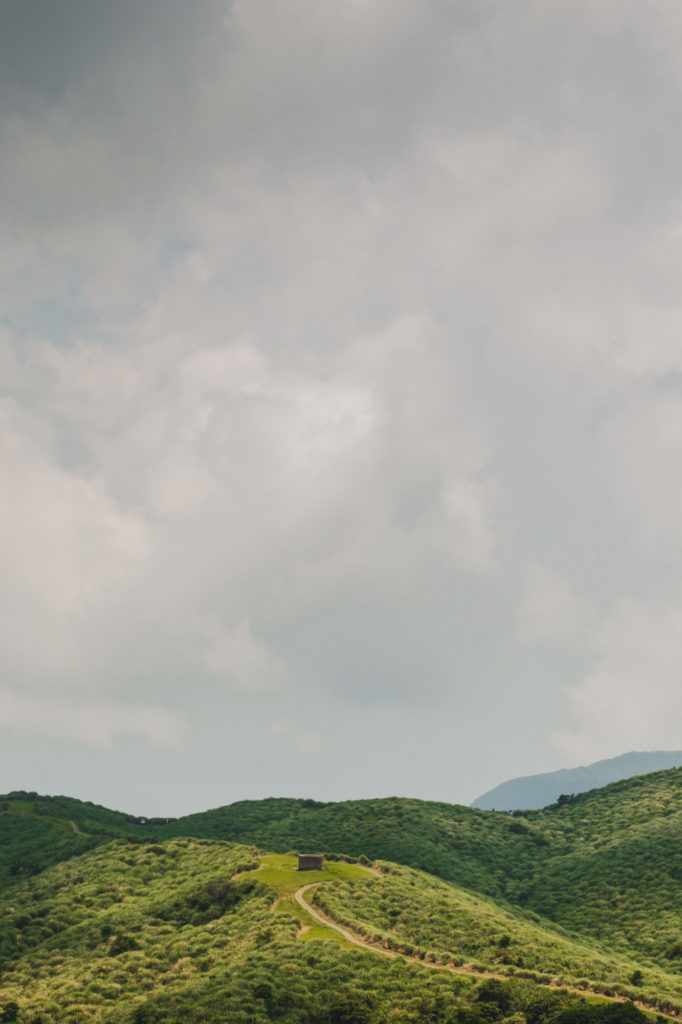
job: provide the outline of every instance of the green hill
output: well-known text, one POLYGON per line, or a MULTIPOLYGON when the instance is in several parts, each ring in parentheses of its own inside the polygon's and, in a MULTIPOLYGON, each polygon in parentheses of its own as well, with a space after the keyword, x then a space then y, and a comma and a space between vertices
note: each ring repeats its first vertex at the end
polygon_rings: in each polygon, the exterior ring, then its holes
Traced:
MULTIPOLYGON (((366 971, 372 1006, 367 1022, 395 1016, 388 995, 397 966, 379 955, 349 948, 340 934, 309 920, 303 938, 295 937, 306 915, 285 886, 275 907, 273 894, 288 870, 271 867, 230 882, 238 867, 252 865, 258 848, 281 856, 297 849, 380 862, 381 872, 347 877, 335 866, 313 897, 320 908, 377 947, 397 951, 450 972, 472 963, 516 986, 522 977, 584 991, 620 994, 672 1011, 682 1004, 682 770, 669 770, 622 781, 522 815, 398 798, 332 803, 287 799, 242 802, 176 820, 143 819, 66 798, 16 792, 0 798, 0 1008, 8 1002, 27 1007, 25 1021, 102 1020, 187 1020, 200 1004, 205 1020, 219 1020, 217 1003, 248 1005, 244 1020, 271 1020, 279 1014, 240 987, 256 961, 267 975, 281 957, 307 991, 282 1019, 316 1021, 316 989, 327 984, 351 962, 366 971), (313 986, 304 948, 322 941, 313 986), (111 956, 112 935, 129 948, 111 956)), ((471 1024, 466 1014, 483 1012, 470 979, 458 976, 446 1019, 471 1024)), ((398 1017, 411 1020, 409 1006, 426 982, 417 963, 401 961, 406 987, 398 1017)), ((515 994, 512 1014, 496 1009, 491 1021, 519 1012, 534 1024, 515 994)), ((443 983, 431 979, 432 992, 443 983)))
MULTIPOLYGON (((205 840, 177 839, 159 843, 110 842, 30 879, 16 879, 5 886, 0 915, 0 1020, 42 1024, 81 1024, 87 1022, 146 1024, 153 1022, 265 1024, 271 1020, 301 1024, 382 1024, 397 1021, 443 1024, 490 1024, 504 1020, 554 1024, 635 1024, 646 1019, 631 1005, 582 1003, 575 993, 544 988, 518 977, 500 981, 454 971, 451 967, 358 950, 333 940, 336 934, 325 928, 302 932, 301 910, 288 903, 290 889, 301 883, 285 857, 265 858, 266 869, 254 870, 255 849, 205 840)), ((402 871, 387 866, 389 873, 379 877, 342 865, 320 888, 340 887, 342 901, 360 891, 364 914, 370 905, 401 900, 402 871)))
POLYGON ((175 821, 159 831, 261 843, 279 851, 306 847, 386 859, 414 867, 456 883, 468 889, 529 910, 580 933, 609 941, 616 949, 654 956, 661 965, 682 961, 680 926, 682 909, 682 769, 672 769, 611 784, 541 810, 514 816, 441 803, 393 799, 315 805, 312 801, 274 800, 240 803, 175 821))
POLYGON ((637 959, 618 953, 606 942, 600 943, 555 925, 533 914, 472 894, 462 888, 405 867, 382 864, 388 873, 381 878, 321 888, 315 901, 336 920, 390 948, 460 964, 468 963, 487 971, 509 973, 598 991, 622 993, 634 999, 645 997, 653 1001, 668 995, 678 1004, 682 1001, 682 978, 669 964, 663 969, 648 958, 637 959))
POLYGON ((457 882, 470 888, 495 895, 504 895, 510 864, 523 861, 531 871, 535 851, 530 848, 525 834, 520 836, 511 831, 509 817, 455 805, 410 799, 389 798, 324 804, 310 800, 272 799, 260 801, 244 801, 203 813, 181 818, 157 830, 159 835, 192 835, 242 842, 255 842, 277 851, 312 847, 325 851, 384 859, 409 865, 457 882))

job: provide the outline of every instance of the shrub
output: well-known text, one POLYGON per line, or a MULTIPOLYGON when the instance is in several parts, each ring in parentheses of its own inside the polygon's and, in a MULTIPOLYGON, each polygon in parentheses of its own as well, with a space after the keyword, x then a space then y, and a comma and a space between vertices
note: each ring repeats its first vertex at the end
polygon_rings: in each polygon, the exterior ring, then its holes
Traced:
POLYGON ((157 1012, 147 1004, 143 1003, 134 1010, 131 1019, 132 1024, 155 1024, 159 1019, 157 1012))
POLYGON ((127 935, 120 935, 116 937, 109 950, 109 955, 113 957, 129 951, 137 950, 141 949, 134 937, 127 935))

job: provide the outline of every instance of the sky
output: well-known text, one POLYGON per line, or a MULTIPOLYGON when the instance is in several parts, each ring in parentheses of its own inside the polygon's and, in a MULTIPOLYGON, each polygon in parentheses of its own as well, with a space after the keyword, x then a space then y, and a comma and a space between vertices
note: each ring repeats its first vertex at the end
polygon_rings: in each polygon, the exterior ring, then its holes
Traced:
POLYGON ((2 0, 0 27, 0 788, 67 794, 135 813, 176 815, 242 799, 282 795, 334 799, 397 795, 466 803, 505 778, 591 762, 630 750, 682 748, 682 6, 675 0, 348 0, 341 5, 310 0, 2 0))

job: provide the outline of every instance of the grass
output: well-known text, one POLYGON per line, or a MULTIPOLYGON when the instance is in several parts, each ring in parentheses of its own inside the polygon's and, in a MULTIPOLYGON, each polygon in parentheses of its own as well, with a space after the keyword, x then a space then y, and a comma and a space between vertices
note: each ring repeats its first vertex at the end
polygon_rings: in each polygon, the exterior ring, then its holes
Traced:
MULTIPOLYGON (((333 929, 314 923, 310 928, 299 936, 304 942, 325 941, 329 941, 334 943, 344 949, 351 950, 355 950, 359 949, 343 937, 343 935, 333 929)), ((370 956, 373 954, 360 950, 370 956)))
POLYGON ((296 855, 284 854, 268 854, 259 858, 262 867, 258 873, 258 880, 285 895, 291 895, 303 886, 314 882, 325 883, 336 881, 352 881, 366 877, 371 874, 368 869, 355 864, 340 862, 328 862, 322 870, 297 871, 298 859, 296 855))
POLYGON ((333 928, 320 925, 310 915, 294 898, 294 893, 304 885, 316 884, 320 886, 335 882, 352 883, 371 874, 366 868, 343 862, 331 862, 322 870, 299 871, 297 867, 298 859, 293 855, 268 854, 259 858, 262 866, 254 876, 263 884, 269 886, 281 894, 274 908, 277 913, 293 917, 297 920, 301 929, 307 929, 298 936, 306 941, 330 941, 343 948, 350 949, 357 948, 333 928))

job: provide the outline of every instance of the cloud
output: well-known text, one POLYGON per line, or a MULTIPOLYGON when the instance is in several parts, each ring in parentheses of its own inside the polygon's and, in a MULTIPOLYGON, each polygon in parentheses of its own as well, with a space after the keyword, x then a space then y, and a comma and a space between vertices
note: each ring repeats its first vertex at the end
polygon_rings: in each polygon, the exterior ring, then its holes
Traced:
POLYGON ((627 526, 630 542, 648 554, 664 561, 676 560, 675 549, 679 540, 682 517, 682 484, 677 471, 682 455, 682 377, 672 362, 667 364, 668 373, 655 374, 652 386, 633 391, 602 427, 599 454, 610 485, 613 503, 618 506, 619 515, 627 526))
POLYGON ((586 610, 581 604, 564 577, 545 566, 534 565, 527 568, 524 587, 520 595, 520 601, 516 611, 518 636, 522 643, 529 644, 537 643, 566 644, 574 641, 581 628, 586 610))
POLYGON ((286 606, 309 605, 322 594, 349 592, 387 571, 406 594, 418 560, 444 552, 454 571, 489 571, 494 561, 496 490, 486 471, 487 448, 465 382, 433 325, 419 318, 403 318, 374 334, 364 335, 316 369, 280 368, 261 346, 244 338, 206 347, 192 337, 175 336, 169 363, 165 336, 147 338, 133 363, 130 347, 91 342, 58 348, 35 341, 12 364, 16 397, 5 402, 4 458, 8 500, 2 508, 4 538, 5 671, 71 686, 139 685, 140 679, 172 680, 184 669, 200 683, 221 676, 239 691, 260 692, 283 685, 290 672, 269 650, 268 636, 286 606), (39 647, 25 642, 29 628, 41 634, 39 647))
MULTIPOLYGON (((616 3, 435 4, 400 0, 332 7, 296 0, 283 11, 263 2, 164 2, 8 0, 0 33, 0 334, 0 670, 14 699, 53 701, 56 709, 113 708, 111 743, 125 731, 115 709, 157 706, 186 719, 189 742, 229 762, 234 750, 212 735, 213 721, 232 722, 262 768, 262 789, 298 744, 316 753, 321 787, 340 777, 328 720, 342 720, 369 788, 384 768, 368 752, 383 751, 387 787, 418 786, 413 770, 388 764, 387 713, 398 742, 411 735, 417 704, 426 706, 414 752, 451 798, 458 779, 495 760, 512 775, 520 737, 565 733, 563 752, 607 742, 589 713, 618 660, 604 623, 625 634, 625 598, 662 622, 677 605, 682 502, 677 483, 680 301, 679 75, 673 61, 680 20, 675 6, 616 3), (273 754, 262 708, 277 721, 313 694, 314 708, 273 754), (483 751, 470 725, 484 715, 496 752, 483 751), (450 730, 437 751, 431 737, 444 721, 450 730), (363 741, 355 739, 357 718, 372 722, 363 741)), ((644 678, 631 667, 631 704, 644 678)))
POLYGON ((0 458, 3 474, 3 497, 0 501, 0 561, 2 565, 0 596, 3 671, 10 679, 31 676, 65 678, 77 668, 81 645, 91 649, 84 635, 93 607, 107 601, 112 591, 125 591, 148 556, 149 540, 146 524, 132 512, 121 508, 108 492, 100 474, 84 476, 57 463, 51 450, 54 439, 44 419, 10 399, 0 399, 0 458))
POLYGON ((679 683, 679 667, 682 654, 682 610, 679 606, 663 607, 624 597, 602 625, 595 639, 595 664, 579 684, 569 689, 568 698, 571 727, 556 733, 554 739, 559 749, 573 760, 589 759, 635 749, 678 748, 680 741, 680 717, 682 713, 682 694, 679 683))
POLYGON ((299 733, 296 738, 296 744, 297 752, 305 757, 316 758, 321 756, 328 752, 330 745, 328 737, 325 734, 317 732, 299 733))
POLYGON ((0 692, 0 727, 14 735, 33 740, 55 740, 74 743, 95 748, 111 748, 125 740, 136 740, 160 750, 177 748, 183 731, 182 721, 177 714, 161 707, 132 704, 114 704, 106 702, 72 703, 65 700, 22 695, 6 689, 0 692))
POLYGON ((243 621, 229 628, 214 619, 209 619, 198 622, 198 630, 201 637, 205 664, 210 674, 239 690, 251 693, 269 692, 287 685, 288 677, 286 666, 269 652, 253 635, 249 622, 243 621))

